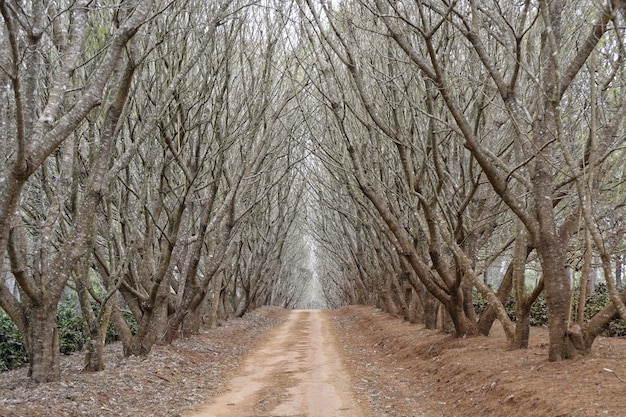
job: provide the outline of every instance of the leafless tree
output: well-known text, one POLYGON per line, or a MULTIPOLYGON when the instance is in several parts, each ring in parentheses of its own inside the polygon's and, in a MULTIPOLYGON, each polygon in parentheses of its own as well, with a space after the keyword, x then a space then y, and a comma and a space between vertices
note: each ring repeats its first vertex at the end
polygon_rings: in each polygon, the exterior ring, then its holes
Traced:
MULTIPOLYGON (((598 321, 592 320, 582 333, 569 328, 570 285, 566 270, 568 243, 576 231, 577 219, 584 213, 585 229, 598 230, 586 207, 590 200, 580 185, 583 171, 601 166, 598 160, 589 165, 588 152, 598 151, 603 155, 614 151, 619 127, 624 116, 623 101, 605 106, 606 124, 602 127, 585 125, 571 119, 565 111, 577 98, 580 82, 585 83, 581 70, 594 56, 604 60, 607 94, 623 87, 612 74, 623 63, 593 51, 602 39, 616 46, 622 43, 623 33, 618 29, 623 3, 607 2, 602 5, 587 5, 580 3, 539 2, 507 7, 480 7, 474 3, 448 5, 436 2, 427 2, 402 10, 382 0, 371 6, 381 16, 391 37, 425 76, 433 81, 467 148, 480 166, 494 190, 520 220, 528 232, 529 240, 540 259, 549 312, 550 344, 550 360, 556 360, 571 357, 575 350, 587 350, 598 332, 598 321), (471 117, 476 113, 465 110, 473 107, 475 99, 463 95, 464 84, 453 69, 455 61, 478 62, 476 69, 487 82, 487 92, 493 99, 482 111, 494 121, 499 121, 501 129, 492 131, 476 130, 471 117), (458 42, 458 53, 452 56, 442 54, 441 42, 458 42), (491 139, 501 136, 500 146, 493 151, 491 139), (582 15, 595 17, 593 23, 579 20, 582 15), (520 191, 526 197, 520 200, 520 191)), ((611 291, 613 304, 606 309, 621 309, 623 305, 616 291, 611 291)), ((612 281, 606 261, 605 274, 610 287, 612 281)), ((601 237, 596 233, 595 244, 601 246, 601 237)), ((472 265, 465 263, 464 269, 467 274, 472 265)))
POLYGON ((126 94, 128 79, 132 74, 127 65, 124 55, 127 45, 153 12, 154 1, 139 2, 131 7, 115 7, 103 9, 91 2, 25 2, 2 1, 0 5, 2 20, 2 82, 4 86, 2 147, 5 151, 0 180, 0 266, 8 253, 12 278, 18 283, 19 295, 11 292, 4 281, 0 281, 0 305, 15 322, 23 335, 29 353, 31 378, 43 382, 59 379, 58 340, 56 333, 56 305, 74 266, 84 253, 96 207, 102 196, 101 182, 107 167, 106 154, 112 143, 111 130, 115 128, 126 94), (102 156, 90 172, 83 197, 76 201, 70 201, 75 149, 83 143, 79 130, 92 110, 103 102, 107 104, 102 138, 92 156, 102 156), (27 193, 24 207, 19 201, 27 193), (67 210, 69 204, 77 204, 73 209, 67 210))

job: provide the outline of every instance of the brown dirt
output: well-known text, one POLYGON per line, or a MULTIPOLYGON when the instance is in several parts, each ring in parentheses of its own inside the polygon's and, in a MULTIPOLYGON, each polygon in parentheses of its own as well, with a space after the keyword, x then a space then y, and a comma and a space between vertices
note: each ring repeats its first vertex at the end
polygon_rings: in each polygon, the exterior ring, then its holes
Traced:
POLYGON ((265 343, 247 357, 238 376, 230 381, 229 392, 216 399, 212 404, 200 408, 190 417, 296 416, 319 417, 347 417, 368 415, 353 398, 350 381, 343 367, 334 341, 335 337, 331 332, 332 325, 328 312, 317 310, 293 310, 289 315, 285 323, 272 331, 265 343))
POLYGON ((196 405, 224 392, 227 380, 235 371, 241 359, 265 339, 265 334, 282 321, 284 310, 265 308, 246 315, 243 319, 233 319, 200 335, 175 341, 172 345, 155 347, 147 358, 123 358, 121 344, 115 343, 106 347, 106 370, 96 373, 80 372, 85 362, 82 353, 61 357, 62 376, 61 381, 47 384, 37 384, 28 379, 26 368, 0 373, 0 417, 100 416, 180 416, 196 405))
POLYGON ((425 330, 423 326, 411 324, 372 308, 359 306, 345 308, 335 313, 335 320, 344 360, 356 383, 355 389, 362 398, 366 398, 377 416, 398 416, 459 417, 490 416, 550 417, 565 416, 626 416, 626 341, 622 338, 601 338, 595 342, 592 354, 564 362, 554 363, 547 361, 547 330, 539 328, 531 328, 531 346, 525 350, 507 350, 502 329, 495 325, 491 336, 459 340, 437 331, 425 330))
POLYGON ((492 336, 458 340, 437 331, 430 331, 369 307, 356 306, 334 311, 311 311, 289 312, 273 308, 264 308, 193 338, 176 341, 172 346, 159 346, 146 358, 122 358, 120 345, 107 346, 108 369, 98 374, 81 373, 82 354, 63 357, 61 382, 38 385, 27 380, 25 368, 0 374, 0 416, 161 416, 206 415, 217 417, 281 416, 376 417, 574 416, 626 416, 626 340, 621 338, 602 338, 595 342, 592 354, 561 363, 547 362, 547 335, 545 329, 532 329, 530 349, 508 351, 501 331, 496 325, 492 336))

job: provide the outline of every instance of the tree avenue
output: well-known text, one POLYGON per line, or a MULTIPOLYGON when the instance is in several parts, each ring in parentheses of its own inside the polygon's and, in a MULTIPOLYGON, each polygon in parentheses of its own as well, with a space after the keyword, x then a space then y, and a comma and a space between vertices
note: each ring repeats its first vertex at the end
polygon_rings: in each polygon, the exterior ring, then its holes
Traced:
POLYGON ((263 0, 169 1, 0 1, 0 104, 0 252, 0 306, 18 328, 28 352, 30 377, 41 383, 60 379, 57 304, 69 299, 77 300, 86 338, 85 370, 104 370, 103 348, 110 325, 115 328, 126 355, 148 355, 155 344, 169 343, 262 305, 308 308, 333 308, 350 304, 369 304, 432 328, 443 328, 462 338, 489 332, 495 320, 500 320, 511 348, 528 347, 531 308, 541 296, 546 298, 550 361, 559 361, 586 352, 613 319, 626 319, 626 294, 623 290, 626 122, 626 4, 623 0, 583 1, 540 0, 515 2, 354 0, 341 2, 263 0), (583 309, 598 277, 607 286, 610 300, 591 316, 583 309), (477 299, 486 300, 485 310, 475 310, 477 299), (513 299, 514 321, 506 309, 513 299))

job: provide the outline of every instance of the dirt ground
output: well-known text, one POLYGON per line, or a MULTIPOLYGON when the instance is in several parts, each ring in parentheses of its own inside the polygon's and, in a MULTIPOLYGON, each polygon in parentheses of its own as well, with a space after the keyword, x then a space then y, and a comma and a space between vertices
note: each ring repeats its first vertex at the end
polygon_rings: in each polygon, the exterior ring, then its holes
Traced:
POLYGON ((123 358, 121 343, 106 346, 106 370, 96 373, 81 373, 84 362, 84 355, 79 353, 61 357, 62 381, 38 385, 27 378, 27 369, 23 368, 7 372, 0 373, 0 417, 90 416, 95 417, 180 416, 199 404, 204 403, 224 392, 227 381, 235 372, 242 358, 264 340, 264 335, 272 328, 282 322, 283 310, 266 309, 246 315, 243 319, 233 319, 200 335, 175 341, 172 345, 155 347, 147 358, 123 358))
POLYGON ((531 328, 531 342, 528 350, 507 350, 503 331, 495 325, 491 336, 462 340, 454 339, 438 331, 426 330, 421 325, 413 325, 369 307, 354 306, 342 309, 335 313, 335 323, 343 354, 344 365, 351 371, 356 391, 366 398, 377 416, 456 417, 495 416, 543 417, 572 416, 626 416, 626 341, 622 338, 601 338, 595 342, 592 354, 555 364, 547 361, 547 330, 542 328, 531 328))
POLYGON ((530 349, 520 351, 507 350, 502 332, 496 327, 492 336, 461 340, 408 323, 370 307, 354 306, 335 311, 286 311, 274 308, 264 308, 192 338, 176 341, 172 346, 159 346, 146 358, 122 358, 120 345, 108 346, 108 369, 98 374, 81 373, 82 354, 63 357, 61 382, 38 385, 27 380, 25 368, 0 374, 0 416, 151 416, 275 417, 280 416, 379 417, 570 416, 626 416, 626 339, 602 338, 595 342, 592 354, 561 363, 547 362, 547 335, 545 329, 532 329, 530 349))
POLYGON ((313 310, 295 310, 290 312, 285 322, 269 334, 265 342, 256 350, 248 355, 238 375, 230 381, 228 392, 218 398, 210 406, 201 407, 190 417, 207 417, 280 416, 335 417, 369 416, 369 412, 361 408, 352 393, 351 382, 342 364, 336 344, 330 316, 327 311, 313 310))

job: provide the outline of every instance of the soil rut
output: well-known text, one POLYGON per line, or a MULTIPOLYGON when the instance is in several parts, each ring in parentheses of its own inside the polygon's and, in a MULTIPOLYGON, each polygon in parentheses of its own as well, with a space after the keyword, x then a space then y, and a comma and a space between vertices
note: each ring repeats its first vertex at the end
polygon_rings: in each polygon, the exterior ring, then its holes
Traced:
POLYGON ((261 416, 324 417, 330 416, 339 417, 368 416, 355 399, 351 390, 351 384, 341 362, 328 312, 317 310, 293 310, 283 324, 273 330, 265 343, 247 357, 241 367, 239 374, 230 381, 228 392, 209 405, 199 409, 189 417, 257 417, 261 416))

